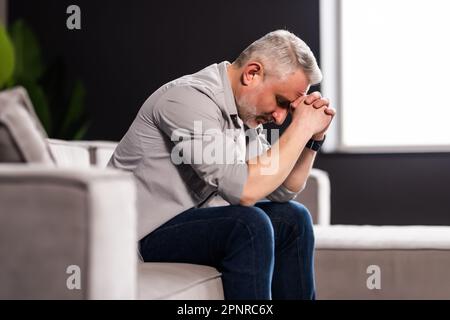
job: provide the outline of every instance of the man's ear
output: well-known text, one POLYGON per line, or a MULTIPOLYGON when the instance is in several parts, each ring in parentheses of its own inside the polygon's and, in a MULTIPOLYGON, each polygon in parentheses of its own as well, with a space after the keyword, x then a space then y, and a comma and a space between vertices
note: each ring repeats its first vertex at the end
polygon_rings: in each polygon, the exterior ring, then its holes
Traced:
POLYGON ((247 86, 251 86, 249 85, 255 84, 262 80, 264 75, 263 65, 261 63, 257 62, 249 62, 244 68, 242 73, 241 80, 242 85, 247 86))

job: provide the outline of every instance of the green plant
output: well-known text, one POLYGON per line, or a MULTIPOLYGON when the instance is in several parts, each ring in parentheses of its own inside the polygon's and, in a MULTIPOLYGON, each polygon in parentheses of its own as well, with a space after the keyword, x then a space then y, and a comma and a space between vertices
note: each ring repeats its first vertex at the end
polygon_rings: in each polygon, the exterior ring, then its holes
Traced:
POLYGON ((8 80, 12 77, 14 69, 14 49, 10 39, 4 27, 0 24, 0 89, 5 85, 8 80))
POLYGON ((69 81, 66 68, 61 59, 57 59, 47 66, 43 62, 40 46, 36 36, 28 25, 22 20, 17 20, 9 30, 9 37, 5 31, 3 37, 0 30, 0 57, 11 55, 9 47, 14 51, 13 58, 1 63, 0 82, 0 89, 4 87, 23 86, 27 91, 33 103, 37 114, 50 137, 55 138, 73 140, 82 139, 87 131, 89 124, 85 107, 86 90, 81 80, 69 81))

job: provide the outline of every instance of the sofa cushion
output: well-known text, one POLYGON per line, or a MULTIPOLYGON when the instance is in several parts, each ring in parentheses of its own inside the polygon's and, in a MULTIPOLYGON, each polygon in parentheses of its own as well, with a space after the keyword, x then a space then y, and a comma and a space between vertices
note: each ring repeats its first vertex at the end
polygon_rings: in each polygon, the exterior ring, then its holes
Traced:
POLYGON ((450 268, 450 227, 444 226, 364 226, 337 225, 327 227, 315 226, 316 243, 315 262, 316 290, 318 299, 450 299, 450 278, 447 273, 450 268), (379 288, 374 288, 369 285, 373 280, 372 275, 379 278, 379 288))
POLYGON ((0 92, 0 162, 18 162, 37 163, 53 165, 53 158, 49 148, 45 140, 46 134, 35 113, 26 91, 22 88, 17 88, 0 92))
POLYGON ((18 147, 11 135, 11 134, 6 126, 0 123, 0 162, 17 163, 21 163, 26 162, 18 147))
POLYGON ((224 299, 221 275, 217 270, 211 267, 191 264, 175 263, 140 263, 138 274, 139 299, 144 300, 165 299, 174 300, 185 299, 194 300, 199 299, 220 300, 224 299))
POLYGON ((93 141, 92 143, 91 141, 92 151, 94 156, 93 157, 95 166, 102 168, 106 168, 107 165, 118 143, 114 142, 100 141, 93 141))
POLYGON ((86 168, 91 166, 91 159, 90 150, 89 146, 85 145, 79 144, 75 142, 53 139, 47 139, 50 148, 55 160, 57 167, 73 167, 86 168))
POLYGON ((113 153, 116 147, 117 143, 108 141, 69 141, 53 139, 46 139, 49 145, 56 162, 58 166, 69 167, 83 167, 94 166, 100 168, 106 168, 107 164, 113 153))

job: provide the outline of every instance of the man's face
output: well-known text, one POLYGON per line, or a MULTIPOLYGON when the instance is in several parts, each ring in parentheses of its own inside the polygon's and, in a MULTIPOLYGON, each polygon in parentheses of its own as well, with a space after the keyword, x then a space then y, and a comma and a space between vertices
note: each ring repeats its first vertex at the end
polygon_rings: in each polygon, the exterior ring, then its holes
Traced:
POLYGON ((284 79, 280 80, 273 76, 268 77, 264 80, 255 78, 251 84, 243 88, 240 96, 237 100, 239 115, 246 125, 253 128, 261 124, 270 122, 274 122, 278 125, 282 124, 286 118, 290 110, 290 104, 300 97, 306 95, 309 88, 309 82, 303 71, 299 70, 284 79))

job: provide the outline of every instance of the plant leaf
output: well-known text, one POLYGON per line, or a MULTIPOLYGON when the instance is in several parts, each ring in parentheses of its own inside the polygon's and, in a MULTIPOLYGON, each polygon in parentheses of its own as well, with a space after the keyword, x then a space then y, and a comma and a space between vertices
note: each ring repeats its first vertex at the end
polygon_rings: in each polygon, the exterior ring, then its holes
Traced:
POLYGON ((90 125, 90 122, 88 121, 83 124, 74 135, 72 139, 73 140, 82 140, 86 134, 87 131, 90 125))
POLYGON ((9 82, 14 72, 15 59, 14 54, 14 49, 11 41, 4 27, 0 24, 0 88, 2 88, 5 84, 9 82))
POLYGON ((62 135, 68 135, 68 131, 73 127, 76 122, 80 121, 85 111, 84 106, 84 102, 86 94, 85 88, 81 81, 77 80, 72 92, 67 111, 63 124, 61 131, 62 135))
POLYGON ((18 20, 11 26, 10 33, 11 39, 15 49, 15 53, 16 65, 14 71, 14 75, 16 82, 29 81, 37 81, 43 73, 44 68, 42 63, 40 46, 34 33, 28 25, 22 20, 18 20))
POLYGON ((29 95, 35 109, 36 113, 48 135, 51 137, 52 135, 52 124, 48 100, 44 92, 43 88, 39 85, 33 82, 27 82, 23 84, 27 91, 29 95))

